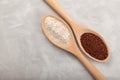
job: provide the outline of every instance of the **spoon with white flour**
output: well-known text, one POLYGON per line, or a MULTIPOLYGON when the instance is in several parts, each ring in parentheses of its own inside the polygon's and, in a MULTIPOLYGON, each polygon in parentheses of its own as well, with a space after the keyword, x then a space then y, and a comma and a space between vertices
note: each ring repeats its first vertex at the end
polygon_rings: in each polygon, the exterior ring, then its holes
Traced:
POLYGON ((57 0, 45 0, 46 4, 47 2, 50 7, 51 5, 51 8, 59 14, 67 23, 68 24, 69 24, 72 29, 74 33, 80 48, 81 48, 81 49, 86 55, 94 60, 99 62, 103 62, 107 61, 110 55, 109 53, 109 49, 107 45, 106 44, 106 43, 103 38, 104 37, 102 37, 96 32, 81 25, 79 25, 67 15, 67 14, 60 6, 56 1, 57 0))
POLYGON ((51 42, 55 45, 58 46, 58 47, 63 49, 71 53, 78 58, 81 62, 93 76, 96 80, 105 80, 105 77, 91 64, 83 55, 80 51, 78 47, 72 32, 68 24, 65 23, 62 19, 52 15, 48 15, 44 17, 43 16, 42 23, 42 28, 44 33, 49 40, 51 42))

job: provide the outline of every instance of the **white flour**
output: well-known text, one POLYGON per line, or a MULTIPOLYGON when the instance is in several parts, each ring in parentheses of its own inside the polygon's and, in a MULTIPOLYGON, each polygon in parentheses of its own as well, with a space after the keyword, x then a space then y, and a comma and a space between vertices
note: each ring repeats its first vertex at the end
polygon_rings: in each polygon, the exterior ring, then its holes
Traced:
POLYGON ((70 39, 70 34, 65 24, 54 18, 49 16, 50 17, 46 17, 45 21, 45 25, 47 29, 49 34, 58 42, 65 44, 68 44, 70 42, 71 38, 70 39))

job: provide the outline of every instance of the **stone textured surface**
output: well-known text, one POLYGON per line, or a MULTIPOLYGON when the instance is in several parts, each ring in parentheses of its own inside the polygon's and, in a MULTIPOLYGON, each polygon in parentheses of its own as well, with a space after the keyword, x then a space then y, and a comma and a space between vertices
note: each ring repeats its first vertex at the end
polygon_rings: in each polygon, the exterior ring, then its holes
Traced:
MULTIPOLYGON (((47 6, 43 0, 0 0, 0 80, 93 80, 93 79, 87 71, 77 59, 69 53, 56 47, 49 42, 44 35, 41 29, 41 25, 40 23, 43 16, 47 14, 57 14, 47 6)), ((58 0, 58 1, 62 6, 69 14, 75 21, 88 27, 100 33, 105 39, 110 47, 110 51, 111 55, 110 59, 105 63, 99 63, 92 60, 87 57, 86 58, 93 64, 106 76, 108 80, 119 80, 120 78, 120 33, 119 35, 120 29, 120 0, 67 0, 58 0)))

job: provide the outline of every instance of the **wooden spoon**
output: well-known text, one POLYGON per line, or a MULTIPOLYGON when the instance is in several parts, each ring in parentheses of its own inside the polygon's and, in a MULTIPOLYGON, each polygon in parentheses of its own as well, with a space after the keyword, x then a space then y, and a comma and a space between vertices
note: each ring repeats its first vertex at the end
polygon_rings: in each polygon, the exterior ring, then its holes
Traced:
POLYGON ((51 5, 51 9, 52 8, 66 21, 70 26, 72 28, 76 38, 79 45, 79 46, 84 53, 91 58, 95 60, 100 62, 104 62, 109 58, 110 54, 109 55, 109 50, 108 46, 107 46, 105 41, 104 40, 99 34, 94 31, 84 27, 81 25, 79 25, 68 16, 67 14, 60 6, 56 1, 57 0, 45 0, 46 4, 47 2, 50 7, 51 5), (87 53, 81 44, 81 43, 80 39, 82 34, 84 34, 85 33, 93 33, 94 34, 102 40, 105 45, 107 49, 107 57, 105 59, 101 60, 91 56, 89 53, 87 53))
POLYGON ((44 33, 49 40, 51 42, 55 45, 58 46, 58 47, 63 49, 71 53, 79 59, 82 63, 88 70, 93 76, 96 80, 105 80, 105 78, 92 64, 83 56, 79 50, 79 49, 75 40, 72 32, 68 24, 67 24, 61 19, 52 15, 48 15, 44 17, 43 16, 42 23, 42 28, 44 33), (65 45, 61 43, 56 41, 56 39, 52 37, 52 36, 49 32, 49 31, 46 27, 45 21, 46 17, 50 17, 54 18, 59 21, 63 23, 68 30, 68 31, 70 34, 70 40, 69 44, 65 44, 65 45))

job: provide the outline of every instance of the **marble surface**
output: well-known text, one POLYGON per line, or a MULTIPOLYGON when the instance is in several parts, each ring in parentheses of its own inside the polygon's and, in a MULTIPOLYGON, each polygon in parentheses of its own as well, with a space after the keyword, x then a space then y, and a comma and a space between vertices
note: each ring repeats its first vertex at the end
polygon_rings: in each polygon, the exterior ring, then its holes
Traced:
MULTIPOLYGON (((49 7, 46 4, 43 0, 0 0, 0 80, 94 80, 88 72, 83 66, 74 56, 67 52, 58 48, 50 43, 46 38, 42 31, 40 22, 41 22, 42 17, 47 14, 52 14, 56 15, 56 13, 49 7)), ((80 24, 82 24, 98 32, 104 37, 108 44, 110 48, 110 53, 111 57, 110 58, 107 62, 103 63, 99 63, 94 61, 87 57, 86 57, 93 65, 97 67, 98 71, 99 69, 107 79, 108 80, 120 80, 120 33, 120 0, 57 0, 73 19, 80 24)))

